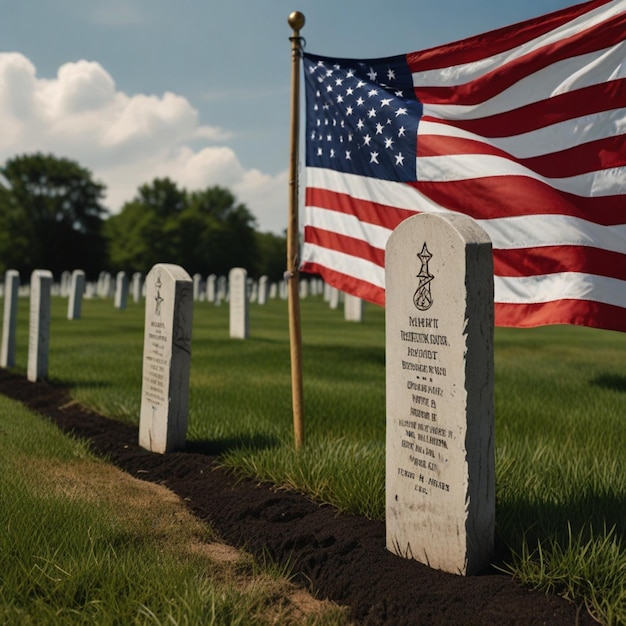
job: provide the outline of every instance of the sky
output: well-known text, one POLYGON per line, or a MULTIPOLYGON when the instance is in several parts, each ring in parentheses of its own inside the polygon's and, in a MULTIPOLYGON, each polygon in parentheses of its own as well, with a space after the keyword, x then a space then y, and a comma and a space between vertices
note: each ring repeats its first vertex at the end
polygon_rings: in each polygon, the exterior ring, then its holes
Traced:
POLYGON ((183 188, 194 190, 216 185, 227 187, 256 217, 258 230, 281 234, 287 226, 291 64, 289 14, 298 9, 307 20, 301 32, 309 52, 323 55, 356 58, 382 57, 430 48, 577 4, 568 0, 288 0, 31 0, 0 0, 0 165, 18 155, 41 152, 76 161, 107 187, 104 205, 114 214, 133 198, 141 185, 166 175, 183 188))

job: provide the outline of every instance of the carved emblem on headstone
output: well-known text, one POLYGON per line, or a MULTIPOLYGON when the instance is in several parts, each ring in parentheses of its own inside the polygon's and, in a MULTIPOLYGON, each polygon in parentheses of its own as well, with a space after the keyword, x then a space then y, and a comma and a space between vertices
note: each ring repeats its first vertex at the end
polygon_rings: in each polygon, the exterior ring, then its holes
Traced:
POLYGON ((164 300, 161 296, 160 291, 162 284, 161 279, 159 274, 155 283, 156 290, 155 301, 155 315, 161 315, 161 305, 164 300))
POLYGON ((418 287, 413 296, 413 301, 416 308, 421 311, 426 311, 432 306, 433 302, 432 296, 429 284, 433 281, 434 277, 429 271, 428 264, 433 255, 428 251, 426 241, 421 251, 417 256, 421 262, 420 272, 416 276, 419 282, 418 287))

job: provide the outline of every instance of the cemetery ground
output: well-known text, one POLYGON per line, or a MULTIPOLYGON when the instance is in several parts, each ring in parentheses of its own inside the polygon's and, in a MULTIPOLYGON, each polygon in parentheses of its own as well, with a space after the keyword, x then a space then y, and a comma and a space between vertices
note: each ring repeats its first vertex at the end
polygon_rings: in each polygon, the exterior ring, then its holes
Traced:
MULTIPOLYGON (((200 519, 210 523, 221 539, 290 569, 295 581, 309 586, 315 595, 348 606, 354 623, 427 624, 567 624, 592 622, 591 614, 604 624, 626 622, 625 472, 626 416, 625 336, 615 333, 568 327, 527 330, 496 329, 496 430, 497 550, 493 567, 482 575, 464 578, 441 573, 390 554, 384 549, 384 311, 368 306, 363 323, 350 324, 317 297, 302 302, 306 445, 299 453, 294 451, 291 418, 286 302, 251 307, 251 338, 245 341, 228 339, 228 307, 196 303, 194 316, 188 445, 185 452, 164 456, 147 453, 137 446, 143 336, 143 306, 130 304, 126 311, 115 311, 110 300, 85 300, 82 320, 65 320, 66 301, 53 297, 50 357, 50 383, 27 383, 23 377, 27 343, 27 302, 20 301, 17 366, 10 372, 1 369, 1 393, 18 398, 90 444, 91 448, 134 476, 170 487, 200 519)), ((55 513, 59 534, 66 532, 74 505, 68 497, 55 513)), ((26 419, 16 403, 0 422, 6 440, 5 420, 26 419)), ((50 554, 40 580, 60 578, 50 554)), ((90 605, 84 590, 71 597, 76 612, 90 605)), ((182 604, 168 604, 168 590, 163 589, 165 611, 178 611, 182 604)), ((18 484, 25 506, 31 497, 22 478, 18 484)), ((89 554, 90 543, 81 543, 74 551, 89 554)), ((15 475, 4 467, 2 486, 15 475)), ((144 623, 159 623, 167 613, 162 613, 144 623)), ((80 515, 91 515, 83 504, 80 515)), ((178 579, 164 575, 159 582, 178 579)))

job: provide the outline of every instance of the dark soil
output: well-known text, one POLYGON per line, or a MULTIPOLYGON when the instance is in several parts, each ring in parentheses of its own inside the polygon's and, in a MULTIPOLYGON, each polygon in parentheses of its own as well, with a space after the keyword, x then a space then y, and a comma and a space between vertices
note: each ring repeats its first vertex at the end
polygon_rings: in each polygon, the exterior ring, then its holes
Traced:
POLYGON ((433 570, 414 561, 397 557, 386 550, 384 522, 341 514, 329 506, 321 506, 298 494, 239 479, 216 466, 218 442, 189 445, 188 451, 164 455, 154 454, 139 448, 137 427, 108 419, 71 402, 67 391, 44 382, 30 383, 22 377, 0 368, 0 393, 18 400, 56 423, 62 430, 89 441, 93 450, 135 477, 164 485, 180 495, 197 516, 211 524, 226 542, 257 555, 268 554, 277 562, 290 564, 296 580, 306 586, 319 598, 327 598, 350 608, 352 620, 357 624, 378 625, 515 625, 533 626, 543 624, 553 626, 595 623, 586 612, 561 598, 526 589, 494 568, 478 576, 460 577, 433 570))

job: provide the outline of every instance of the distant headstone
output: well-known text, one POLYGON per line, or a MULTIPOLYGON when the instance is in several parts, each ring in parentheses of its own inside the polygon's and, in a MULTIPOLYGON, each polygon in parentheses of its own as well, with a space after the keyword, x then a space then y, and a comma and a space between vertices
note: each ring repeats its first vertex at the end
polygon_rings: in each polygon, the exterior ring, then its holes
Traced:
POLYGON ((116 309, 125 310, 127 306, 128 292, 129 290, 128 277, 125 271, 119 271, 116 276, 115 286, 114 305, 116 309))
POLYGON ((27 379, 32 382, 47 378, 48 372, 49 342, 49 333, 51 310, 51 291, 53 279, 52 273, 47 270, 34 270, 31 275, 30 286, 30 307, 27 379))
POLYGON ((269 298, 272 299, 277 299, 278 287, 277 283, 271 283, 270 287, 269 288, 269 298))
POLYGON ((209 303, 215 303, 216 299, 216 274, 212 274, 207 277, 206 286, 206 298, 209 303))
POLYGON ((18 295, 20 279, 18 270, 6 270, 5 276, 4 289, 4 309, 3 324, 2 341, 0 353, 0 366, 6 368, 14 367, 15 363, 16 336, 18 295))
POLYGON ((344 305, 344 317, 346 321, 362 322, 364 303, 362 299, 349 294, 345 294, 344 305))
POLYGON ((339 300, 339 291, 338 289, 334 287, 330 287, 329 298, 329 307, 332 309, 336 309, 338 308, 339 300))
POLYGON ((185 444, 187 425, 193 306, 193 285, 191 277, 182 267, 170 264, 156 264, 146 277, 146 291, 142 389, 139 432, 139 446, 154 452, 163 453, 182 449, 185 444))
POLYGON ((493 355, 493 271, 491 242, 482 228, 468 216, 441 214, 419 214, 402 222, 390 236, 386 250, 386 387, 387 425, 386 450, 386 540, 389 551, 447 572, 462 575, 476 573, 488 565, 493 552, 495 515, 493 355))
POLYGON ((143 276, 141 272, 134 272, 131 279, 131 291, 134 303, 138 303, 141 301, 143 284, 143 276))
POLYGON ((247 291, 247 271, 243 268, 232 268, 229 273, 229 330, 231 338, 247 339, 249 335, 249 317, 247 291))
POLYGON ((63 297, 68 297, 71 285, 71 280, 72 274, 68 271, 63 271, 61 275, 60 285, 59 290, 60 288, 60 295, 63 297))
POLYGON ((217 280, 217 285, 216 304, 220 305, 222 301, 226 299, 227 293, 227 278, 224 276, 219 276, 217 280))
POLYGON ((303 299, 308 297, 309 293, 309 280, 305 278, 301 278, 299 282, 299 297, 303 299))
POLYGON ((202 277, 199 273, 195 273, 193 277, 193 297, 194 301, 200 301, 200 294, 202 281, 202 277))
POLYGON ((74 270, 71 275, 68 299, 68 303, 67 318, 70 320, 80 319, 81 316, 82 300, 85 289, 85 272, 82 270, 74 270))
POLYGON ((265 305, 267 301, 269 292, 269 287, 268 278, 265 274, 259 278, 258 285, 258 301, 259 305, 265 305))

